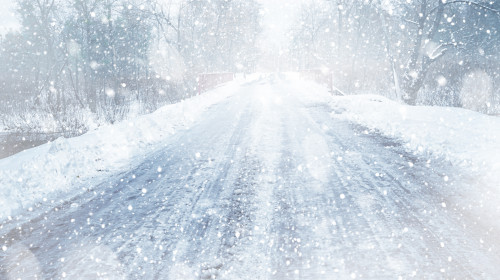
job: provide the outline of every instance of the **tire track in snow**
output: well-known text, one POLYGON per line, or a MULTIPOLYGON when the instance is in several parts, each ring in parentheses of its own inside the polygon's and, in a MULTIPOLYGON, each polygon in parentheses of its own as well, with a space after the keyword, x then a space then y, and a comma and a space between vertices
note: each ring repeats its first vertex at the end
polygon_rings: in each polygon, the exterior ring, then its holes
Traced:
MULTIPOLYGON (((405 253, 401 254, 406 249, 399 248, 402 259, 408 258, 409 272, 415 267, 418 273, 424 272, 426 276, 431 274, 429 269, 433 269, 434 276, 461 277, 467 276, 473 278, 482 274, 474 265, 468 263, 468 258, 464 253, 468 251, 473 252, 474 248, 463 250, 458 243, 452 245, 448 244, 441 249, 444 240, 437 237, 441 235, 433 232, 432 228, 442 228, 444 224, 448 224, 447 235, 452 230, 460 230, 461 226, 453 221, 457 220, 451 213, 447 213, 431 205, 441 205, 440 193, 432 192, 418 181, 422 179, 413 177, 416 171, 406 170, 399 171, 396 176, 392 174, 398 170, 395 166, 405 166, 407 162, 391 163, 391 159, 397 159, 398 153, 407 153, 400 147, 392 147, 389 153, 392 157, 386 158, 382 147, 376 150, 363 149, 361 143, 360 148, 365 159, 364 163, 358 160, 354 165, 349 163, 349 160, 343 160, 343 173, 354 170, 365 170, 369 172, 361 172, 350 178, 352 186, 370 186, 367 190, 371 192, 371 196, 377 197, 375 205, 378 209, 379 222, 384 222, 385 227, 395 229, 399 226, 407 236, 407 229, 417 231, 413 234, 422 236, 426 233, 431 235, 423 240, 424 244, 420 245, 420 251, 408 252, 415 248, 419 248, 418 241, 414 240, 405 253), (424 222, 419 212, 425 206, 434 208, 434 217, 437 221, 435 225, 424 222), (395 213, 402 213, 403 215, 389 217, 385 214, 381 216, 380 209, 395 213), (378 172, 386 175, 390 180, 383 179, 386 184, 380 185, 381 176, 372 177, 378 172), (374 161, 366 162, 366 154, 377 153, 374 161), (401 179, 413 182, 409 189, 402 186, 401 179), (403 191, 391 190, 387 186, 399 186, 403 191), (436 258, 435 252, 444 252, 443 256, 436 258), (425 254, 424 264, 416 265, 416 261, 421 261, 425 254), (438 259, 442 260, 442 266, 435 265, 438 259), (447 257, 452 256, 453 266, 450 270, 451 261, 447 257), (441 266, 447 269, 441 271, 441 266), (381 193, 388 190, 390 193, 381 193), (425 260, 430 254, 429 260, 425 260), (409 257, 414 255, 413 260, 409 257), (380 169, 380 165, 385 167, 380 169)), ((334 143, 341 143, 345 150, 356 148, 357 147, 346 143, 344 135, 332 134, 335 139, 334 143)), ((433 179, 435 170, 428 170, 415 163, 414 168, 423 168, 424 179, 426 174, 430 174, 433 179)), ((455 235, 450 241, 466 240, 464 236, 455 235)), ((436 175, 433 183, 442 183, 442 177, 436 175)), ((445 170, 438 162, 436 169, 445 170)), ((362 133, 359 137, 361 142, 366 141, 361 138, 365 137, 362 133)), ((378 141, 383 141, 384 137, 378 136, 378 141)), ((374 236, 380 236, 380 232, 374 232, 374 236)), ((359 193, 352 196, 360 198, 359 193)), ((402 237, 403 241, 409 238, 402 237)), ((365 211, 364 216, 370 212, 365 211)), ((413 156, 404 155, 408 158, 413 156)))
POLYGON ((1 269, 11 269, 22 276, 28 276, 16 262, 31 262, 29 267, 41 269, 41 278, 59 278, 63 271, 72 272, 66 276, 87 276, 101 269, 115 272, 114 278, 147 279, 297 279, 354 278, 386 279, 400 276, 404 278, 493 278, 498 272, 499 257, 493 244, 479 244, 482 228, 471 229, 471 218, 459 216, 463 213, 441 205, 452 190, 460 185, 453 175, 457 170, 435 159, 431 168, 427 166, 427 159, 407 153, 402 146, 394 141, 332 117, 327 102, 303 102, 302 93, 287 85, 263 83, 245 86, 242 92, 211 108, 200 122, 170 139, 163 149, 148 154, 143 162, 95 187, 85 194, 44 213, 39 217, 3 235, 12 251, 0 252, 1 269), (2 258, 8 254, 17 254, 7 263, 2 258), (442 176, 449 173, 449 181, 444 183, 442 176))

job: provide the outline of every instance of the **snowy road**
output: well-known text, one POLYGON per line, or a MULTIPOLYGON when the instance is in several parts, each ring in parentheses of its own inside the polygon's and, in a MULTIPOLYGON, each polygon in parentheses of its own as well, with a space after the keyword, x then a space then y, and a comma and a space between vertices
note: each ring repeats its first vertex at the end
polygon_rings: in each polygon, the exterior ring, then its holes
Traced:
POLYGON ((0 229, 2 245, 6 239, 10 249, 0 252, 0 279, 57 279, 65 277, 71 279, 326 279, 391 279, 415 277, 419 279, 495 279, 500 271, 500 245, 494 236, 456 203, 448 200, 454 189, 465 183, 463 172, 443 161, 429 159, 407 153, 398 142, 337 119, 328 105, 303 96, 311 93, 301 92, 285 82, 270 79, 241 86, 240 92, 213 106, 190 128, 171 137, 160 150, 149 154, 137 168, 116 175, 85 193, 12 230, 0 229))

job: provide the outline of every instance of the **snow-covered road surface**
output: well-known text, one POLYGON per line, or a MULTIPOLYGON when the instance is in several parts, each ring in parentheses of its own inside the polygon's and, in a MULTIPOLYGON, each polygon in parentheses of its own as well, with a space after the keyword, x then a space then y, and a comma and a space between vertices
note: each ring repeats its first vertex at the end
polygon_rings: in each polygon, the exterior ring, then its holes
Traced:
POLYGON ((151 154, 136 168, 114 175, 84 194, 79 195, 23 224, 7 223, 0 229, 0 279, 7 279, 339 279, 404 279, 414 277, 418 279, 495 279, 500 273, 500 242, 494 227, 480 222, 454 196, 456 190, 472 181, 464 171, 446 162, 407 152, 399 142, 338 119, 326 103, 303 97, 310 93, 298 90, 287 82, 271 78, 243 85, 237 93, 208 109, 192 127, 167 139, 163 148, 151 154))

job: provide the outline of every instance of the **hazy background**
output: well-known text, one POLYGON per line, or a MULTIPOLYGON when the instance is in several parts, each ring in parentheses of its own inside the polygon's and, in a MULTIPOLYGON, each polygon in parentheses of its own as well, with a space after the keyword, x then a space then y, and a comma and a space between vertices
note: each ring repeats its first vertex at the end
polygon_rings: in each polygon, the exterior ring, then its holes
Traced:
POLYGON ((15 5, 14 1, 10 0, 0 0, 0 34, 3 35, 9 31, 9 29, 17 29, 19 25, 18 24, 16 18, 14 8, 15 10, 15 5))
POLYGON ((312 0, 211 0, 96 0, 90 1, 56 0, 51 7, 52 0, 0 0, 0 131, 73 132, 82 133, 96 127, 151 112, 166 104, 174 103, 201 93, 203 88, 221 81, 202 78, 209 74, 228 75, 259 72, 298 72, 321 83, 326 83, 334 94, 379 94, 409 105, 461 107, 492 115, 500 115, 500 1, 476 0, 473 5, 463 1, 442 2, 437 0, 419 1, 312 0), (23 12, 17 13, 17 2, 23 12))

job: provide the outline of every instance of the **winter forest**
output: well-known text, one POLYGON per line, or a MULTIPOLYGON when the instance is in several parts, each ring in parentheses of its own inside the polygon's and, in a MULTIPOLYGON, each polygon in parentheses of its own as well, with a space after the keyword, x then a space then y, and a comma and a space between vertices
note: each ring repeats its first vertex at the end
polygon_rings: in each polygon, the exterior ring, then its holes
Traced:
POLYGON ((346 94, 370 93, 379 94, 410 104, 462 107, 488 114, 498 115, 500 99, 500 2, 489 0, 320 0, 304 1, 293 15, 286 34, 274 34, 284 38, 278 47, 269 48, 261 34, 266 30, 261 21, 265 14, 262 1, 247 0, 17 0, 15 14, 21 26, 2 35, 0 45, 0 124, 8 131, 69 132, 78 134, 105 123, 110 123, 153 111, 163 105, 176 102, 197 94, 197 78, 202 73, 238 73, 304 71, 315 69, 331 75, 335 88, 346 94))
POLYGON ((500 267, 500 0, 0 0, 0 279, 190 279, 498 279, 500 267))
POLYGON ((22 25, 21 30, 6 34, 3 40, 0 57, 2 123, 9 129, 86 131, 91 123, 111 123, 129 116, 151 112, 162 105, 175 102, 192 95, 196 92, 196 78, 198 73, 227 71, 254 71, 257 52, 255 42, 260 31, 259 20, 259 5, 253 1, 155 1, 113 0, 19 0, 18 5, 18 16, 22 25))

